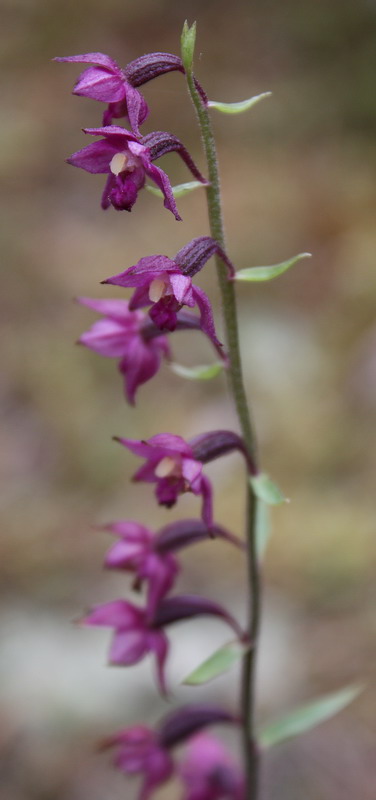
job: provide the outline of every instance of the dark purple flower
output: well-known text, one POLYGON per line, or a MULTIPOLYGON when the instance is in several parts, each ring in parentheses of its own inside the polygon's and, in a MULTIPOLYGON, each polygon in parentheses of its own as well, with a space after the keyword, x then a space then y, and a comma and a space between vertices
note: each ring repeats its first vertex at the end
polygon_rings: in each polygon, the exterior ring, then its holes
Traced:
POLYGON ((145 726, 135 726, 129 729, 120 731, 105 741, 102 745, 103 749, 114 746, 116 750, 114 761, 114 765, 122 771, 131 775, 141 774, 144 778, 137 800, 147 800, 156 788, 170 778, 174 770, 174 764, 169 751, 158 742, 157 733, 145 726))
POLYGON ((152 304, 149 315, 160 329, 173 331, 177 323, 177 313, 183 305, 190 307, 197 305, 200 312, 201 328, 212 340, 217 348, 219 344, 215 331, 212 311, 209 299, 202 289, 192 284, 192 278, 204 265, 213 254, 218 254, 227 265, 231 276, 235 273, 233 266, 222 249, 213 238, 207 236, 194 239, 178 252, 174 259, 161 255, 154 255, 144 258, 123 272, 102 282, 136 290, 130 300, 129 309, 137 309, 152 304))
POLYGON ((93 324, 91 328, 82 335, 78 341, 87 347, 103 356, 120 359, 119 369, 124 379, 125 394, 129 402, 133 405, 138 387, 152 378, 160 368, 162 358, 170 356, 170 349, 166 335, 153 336, 147 335, 149 330, 148 319, 142 311, 130 311, 128 302, 118 299, 107 300, 103 299, 79 298, 80 303, 104 315, 104 317, 93 324))
POLYGON ((135 588, 139 588, 145 580, 148 584, 147 608, 149 617, 153 617, 161 600, 170 590, 180 569, 177 561, 173 553, 193 544, 215 537, 221 538, 241 548, 245 545, 221 526, 214 526, 210 529, 199 520, 188 519, 175 522, 162 528, 155 534, 148 528, 136 522, 128 520, 122 520, 111 523, 102 527, 119 537, 119 541, 110 548, 105 559, 105 566, 117 569, 123 569, 135 574, 135 588))
MULTIPOLYGON (((170 71, 177 70, 184 73, 184 69, 181 59, 173 54, 156 52, 142 56, 131 62, 123 69, 110 57, 102 53, 90 53, 66 57, 58 57, 53 60, 60 62, 85 63, 94 65, 85 70, 78 79, 72 94, 88 97, 109 104, 103 116, 103 125, 110 125, 113 119, 128 116, 132 131, 138 135, 140 126, 148 116, 149 110, 145 100, 136 87, 170 71)), ((203 101, 207 102, 206 96, 199 84, 195 82, 203 101)))
POLYGON ((86 134, 104 137, 100 140, 92 143, 73 154, 67 160, 70 164, 95 174, 99 173, 108 175, 101 203, 103 210, 111 205, 118 210, 131 210, 137 198, 138 191, 144 187, 146 177, 150 178, 164 194, 164 206, 172 212, 177 220, 181 219, 177 209, 170 182, 166 173, 151 162, 169 152, 178 152, 196 178, 203 183, 207 183, 182 144, 176 137, 164 132, 155 132, 141 138, 123 128, 116 126, 107 126, 99 128, 91 128, 83 129, 86 134))
POLYGON ((175 504, 179 495, 186 492, 190 492, 203 497, 202 518, 209 528, 213 525, 212 510, 212 490, 210 482, 207 477, 202 474, 202 465, 200 461, 194 458, 192 448, 182 437, 167 433, 162 433, 152 437, 147 441, 141 441, 125 438, 117 438, 118 441, 136 455, 147 459, 146 464, 135 473, 133 480, 156 483, 156 494, 159 504, 170 508, 175 504))
POLYGON ((202 465, 230 452, 237 450, 242 453, 250 473, 255 475, 255 467, 242 439, 239 435, 229 431, 218 430, 200 435, 187 442, 180 436, 168 433, 158 434, 145 441, 114 437, 134 454, 146 459, 146 463, 135 473, 133 480, 156 483, 156 496, 159 504, 169 508, 175 505, 179 495, 188 491, 203 497, 202 518, 208 528, 213 528, 212 495, 212 487, 208 478, 202 474, 202 465))
POLYGON ((151 619, 147 608, 138 607, 124 600, 118 600, 94 607, 81 621, 86 626, 102 626, 114 628, 114 634, 110 650, 110 664, 130 666, 139 663, 148 653, 152 653, 156 656, 157 670, 157 683, 162 694, 166 694, 166 688, 164 668, 169 646, 168 640, 164 630, 165 626, 182 620, 204 615, 214 616, 222 619, 233 628, 240 639, 244 638, 243 632, 234 618, 223 608, 217 604, 203 598, 189 595, 182 595, 164 599, 160 602, 151 619))
POLYGON ((244 777, 241 770, 225 747, 219 740, 205 732, 197 735, 189 741, 184 759, 180 767, 179 772, 185 786, 185 790, 182 800, 245 800, 245 786, 244 777))
POLYGON ((137 800, 148 800, 153 791, 171 777, 175 771, 175 767, 171 753, 172 749, 188 739, 199 731, 212 724, 238 724, 239 720, 230 713, 220 707, 200 705, 193 705, 179 708, 162 719, 155 731, 145 726, 135 726, 131 728, 122 730, 110 737, 102 743, 102 750, 112 747, 116 749, 114 763, 117 768, 129 775, 142 774, 143 782, 137 800))

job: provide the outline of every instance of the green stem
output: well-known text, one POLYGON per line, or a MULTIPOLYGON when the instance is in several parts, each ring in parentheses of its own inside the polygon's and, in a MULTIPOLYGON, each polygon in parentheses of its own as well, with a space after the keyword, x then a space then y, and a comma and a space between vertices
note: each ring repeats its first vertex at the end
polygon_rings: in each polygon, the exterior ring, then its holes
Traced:
MULTIPOLYGON (((260 580, 256 548, 256 499, 249 482, 247 488, 247 549, 249 592, 249 616, 247 629, 251 646, 243 661, 241 689, 241 716, 243 720, 243 745, 246 779, 246 800, 256 800, 258 792, 259 759, 255 731, 255 675, 261 603, 260 580)), ((256 442, 247 401, 244 385, 239 343, 237 311, 234 282, 228 280, 226 268, 218 257, 216 263, 221 294, 227 346, 229 359, 229 382, 244 441, 252 459, 256 464, 256 442)), ((225 240, 221 201, 221 196, 216 145, 208 110, 197 91, 192 72, 187 71, 187 80, 190 95, 196 111, 201 131, 207 163, 210 184, 206 189, 211 236, 225 249, 225 240)))

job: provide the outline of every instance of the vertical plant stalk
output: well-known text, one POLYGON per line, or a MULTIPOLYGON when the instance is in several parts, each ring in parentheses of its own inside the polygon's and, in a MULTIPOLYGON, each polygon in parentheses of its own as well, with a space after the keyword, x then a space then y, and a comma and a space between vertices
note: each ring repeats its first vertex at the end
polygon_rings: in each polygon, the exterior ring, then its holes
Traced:
MULTIPOLYGON (((255 732, 255 677, 258 637, 260 622, 261 591, 256 544, 256 499, 251 484, 247 483, 247 552, 249 591, 249 615, 247 629, 251 646, 243 661, 241 688, 241 714, 243 721, 243 745, 246 779, 246 796, 248 800, 256 800, 258 791, 259 755, 255 732)), ((217 256, 216 264, 221 295, 229 362, 228 372, 230 387, 243 437, 252 461, 256 464, 256 441, 244 386, 239 341, 237 311, 234 282, 228 280, 226 268, 217 256)), ((206 189, 211 236, 225 249, 225 239, 222 210, 220 185, 216 145, 208 109, 204 104, 197 89, 191 69, 186 69, 186 73, 189 91, 199 122, 207 164, 210 184, 206 189)))

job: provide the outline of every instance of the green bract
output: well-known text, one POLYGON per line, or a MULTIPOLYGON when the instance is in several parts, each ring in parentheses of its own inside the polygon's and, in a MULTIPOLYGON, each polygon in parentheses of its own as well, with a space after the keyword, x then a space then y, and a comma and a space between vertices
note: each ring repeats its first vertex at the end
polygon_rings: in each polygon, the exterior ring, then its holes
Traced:
POLYGON ((339 691, 322 697, 308 704, 297 709, 278 720, 267 725, 261 732, 259 739, 260 743, 263 747, 268 748, 288 739, 295 737, 310 730, 317 725, 327 720, 342 710, 358 696, 363 687, 357 686, 349 686, 339 691))
POLYGON ((228 643, 219 649, 184 679, 183 683, 187 685, 198 685, 206 683, 223 673, 229 670, 233 664, 242 658, 249 648, 249 644, 245 644, 235 640, 228 643))
POLYGON ((240 281, 261 282, 270 280, 284 273, 302 259, 311 257, 311 253, 301 253, 288 260, 275 265, 267 266, 258 266, 244 269, 236 272, 234 280, 240 281))
POLYGON ((194 367, 188 367, 175 363, 171 363, 170 366, 171 370, 178 376, 191 380, 209 380, 215 378, 224 368, 224 362, 217 362, 211 365, 201 365, 194 367))
MULTIPOLYGON (((177 185, 172 188, 172 192, 175 198, 181 197, 193 191, 198 188, 205 186, 205 185, 198 181, 192 181, 177 185)), ((163 198, 164 196, 161 190, 155 187, 150 185, 146 185, 145 187, 149 192, 158 197, 163 198)))
POLYGON ((254 492, 258 499, 269 505, 278 505, 284 502, 288 502, 288 501, 279 488, 266 473, 261 473, 257 475, 249 478, 250 482, 254 492))
POLYGON ((244 112, 250 109, 260 101, 265 98, 270 97, 272 93, 270 92, 265 92, 258 95, 252 97, 243 101, 232 103, 226 103, 214 101, 208 101, 209 108, 213 108, 223 113, 228 114, 236 114, 244 112))
POLYGON ((270 517, 267 504, 264 501, 257 498, 256 511, 256 543, 258 560, 261 562, 265 554, 266 549, 271 533, 271 526, 270 517))

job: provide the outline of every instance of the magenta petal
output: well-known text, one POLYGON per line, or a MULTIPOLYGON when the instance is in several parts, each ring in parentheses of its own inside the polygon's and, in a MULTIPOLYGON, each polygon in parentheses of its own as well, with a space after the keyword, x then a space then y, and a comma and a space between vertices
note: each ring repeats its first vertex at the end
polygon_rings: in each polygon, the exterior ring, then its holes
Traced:
POLYGON ((101 207, 105 210, 110 207, 111 203, 110 198, 110 193, 115 183, 115 175, 109 174, 105 184, 101 199, 101 207))
POLYGON ((73 94, 80 96, 84 96, 102 102, 117 102, 123 99, 125 95, 124 78, 115 74, 113 74, 99 66, 93 66, 85 70, 78 79, 73 90, 73 94))
POLYGON ((109 165, 113 157, 118 151, 115 147, 104 140, 100 141, 94 142, 74 153, 67 159, 68 163, 76 167, 82 168, 92 174, 105 173, 109 172, 109 165))
POLYGON ((120 358, 124 356, 124 352, 128 350, 133 337, 129 335, 122 324, 116 320, 110 319, 103 319, 94 323, 91 328, 80 337, 79 342, 103 356, 111 358, 120 358))
POLYGON ((152 436, 148 441, 149 446, 161 448, 172 452, 174 451, 189 456, 193 455, 189 444, 180 436, 168 433, 162 433, 152 436))
POLYGON ((138 571, 139 577, 143 580, 147 579, 149 583, 147 603, 147 619, 151 620, 154 616, 158 605, 164 596, 169 592, 173 585, 176 577, 179 571, 179 567, 175 558, 169 554, 159 554, 151 551, 145 558, 138 571))
POLYGON ((189 297, 189 294, 192 294, 191 290, 192 282, 190 278, 180 273, 180 271, 169 276, 170 283, 175 297, 179 304, 184 304, 190 306, 195 306, 195 301, 193 297, 189 297))
POLYGON ((120 71, 120 69, 116 62, 107 55, 99 52, 88 53, 66 57, 56 57, 52 60, 59 62, 84 63, 89 63, 98 65, 106 68, 111 71, 120 71))
POLYGON ((183 458, 182 465, 182 473, 184 478, 188 481, 191 486, 192 490, 196 493, 200 493, 200 480, 198 486, 194 486, 195 482, 201 477, 202 471, 202 464, 194 459, 187 458, 183 458))
POLYGON ((133 630, 129 631, 117 630, 114 634, 110 649, 109 657, 112 664, 121 664, 129 666, 139 662, 144 657, 149 650, 145 631, 141 630, 133 630))
POLYGON ((143 441, 131 439, 123 437, 116 437, 116 440, 121 444, 126 447, 134 454, 141 457, 149 458, 153 452, 148 441, 143 441))
POLYGON ((132 479, 133 481, 138 482, 142 481, 152 483, 154 483, 158 480, 155 475, 155 467, 159 460, 155 460, 150 462, 149 461, 137 470, 132 479))
POLYGON ((145 286, 141 286, 137 288, 132 296, 130 301, 129 306, 131 310, 136 310, 140 308, 144 308, 146 306, 150 305, 149 290, 149 285, 145 286))
POLYGON ((127 301, 119 299, 113 299, 78 297, 77 300, 80 304, 106 316, 126 322, 128 320, 133 320, 138 317, 130 310, 127 301))
POLYGON ((118 520, 99 527, 116 535, 129 540, 138 541, 145 543, 151 542, 153 535, 149 528, 146 527, 133 520, 118 520))
POLYGON ((177 221, 181 221, 182 218, 180 217, 173 194, 170 181, 167 175, 163 170, 149 162, 148 165, 145 161, 144 165, 147 175, 153 180, 163 193, 164 197, 164 207, 173 213, 177 221))
POLYGON ((123 600, 116 600, 93 608, 86 617, 81 620, 82 624, 89 626, 122 627, 131 627, 138 623, 140 616, 142 612, 134 606, 123 600))
POLYGON ((112 546, 107 553, 104 562, 105 566, 112 568, 123 568, 132 567, 134 564, 134 560, 138 558, 144 551, 144 547, 142 544, 135 542, 129 542, 122 540, 112 546))
POLYGON ((201 327, 204 333, 212 340, 216 347, 220 346, 221 344, 216 335, 213 314, 209 299, 204 291, 197 286, 193 286, 192 289, 195 300, 199 308, 201 320, 201 327))
POLYGON ((134 265, 122 272, 105 280, 104 283, 120 286, 125 288, 146 287, 147 292, 150 282, 162 274, 176 269, 174 262, 166 256, 160 255, 153 255, 142 258, 134 265))
POLYGON ((227 798, 227 800, 246 800, 245 795, 244 777, 241 770, 223 744, 212 736, 205 733, 200 733, 190 740, 185 757, 179 771, 187 790, 184 800, 218 800, 218 798, 227 798))
POLYGON ((128 83, 126 91, 127 109, 128 116, 132 130, 137 134, 139 131, 139 126, 146 118, 148 116, 149 110, 146 102, 138 90, 128 83))
POLYGON ((157 346, 148 346, 139 338, 134 337, 128 344, 127 352, 120 363, 119 368, 124 376, 126 393, 129 403, 134 404, 136 392, 139 386, 151 379, 157 372, 161 363, 161 354, 158 350, 157 346))
POLYGON ((137 142, 136 136, 131 132, 120 126, 111 125, 109 126, 103 126, 95 128, 83 128, 83 133, 94 136, 103 136, 106 140, 118 145, 117 150, 121 147, 126 147, 128 142, 131 141, 137 142))

